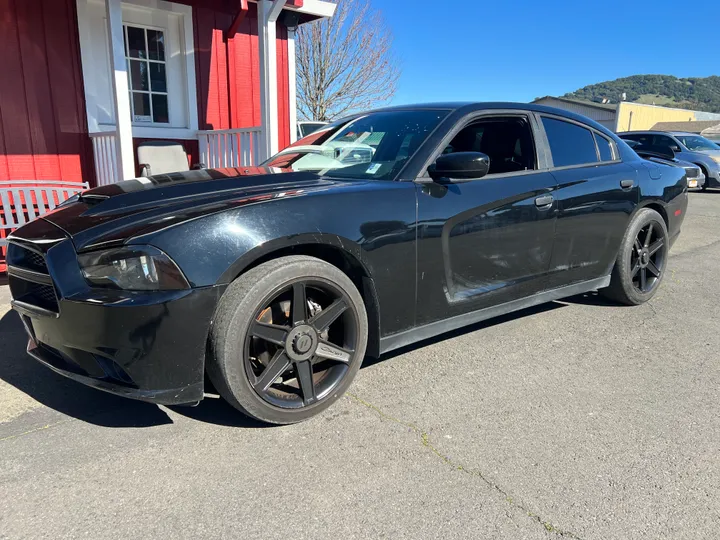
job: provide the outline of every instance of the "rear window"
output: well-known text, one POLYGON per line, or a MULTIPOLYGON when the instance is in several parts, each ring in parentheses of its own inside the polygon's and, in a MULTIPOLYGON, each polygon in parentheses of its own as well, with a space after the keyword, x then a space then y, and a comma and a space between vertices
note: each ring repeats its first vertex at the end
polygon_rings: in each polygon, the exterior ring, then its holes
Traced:
POLYGON ((575 124, 543 116, 542 121, 547 135, 555 167, 562 167, 597 163, 598 159, 594 137, 591 131, 575 124))

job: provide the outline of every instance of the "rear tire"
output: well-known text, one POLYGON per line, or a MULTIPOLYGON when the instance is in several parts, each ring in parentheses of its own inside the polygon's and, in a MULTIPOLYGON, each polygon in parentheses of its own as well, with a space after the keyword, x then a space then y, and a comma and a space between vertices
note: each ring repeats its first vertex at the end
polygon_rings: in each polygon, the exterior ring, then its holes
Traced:
POLYGON ((651 299, 656 293, 664 277, 667 264, 669 247, 667 226, 659 213, 652 209, 644 208, 639 210, 630 223, 622 242, 612 273, 610 286, 600 291, 605 297, 626 305, 640 305, 651 299))
POLYGON ((291 424, 309 419, 331 406, 349 387, 362 364, 368 337, 367 315, 362 297, 349 277, 336 267, 316 258, 304 256, 289 256, 266 262, 242 275, 230 285, 219 303, 210 338, 210 352, 207 364, 208 375, 221 396, 238 410, 251 417, 270 424, 291 424))

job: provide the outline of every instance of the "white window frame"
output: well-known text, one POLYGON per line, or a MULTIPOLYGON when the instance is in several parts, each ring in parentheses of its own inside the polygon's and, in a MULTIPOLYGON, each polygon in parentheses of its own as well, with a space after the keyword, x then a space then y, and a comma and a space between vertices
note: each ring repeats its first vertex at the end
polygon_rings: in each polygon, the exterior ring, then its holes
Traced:
MULTIPOLYGON (((197 139, 198 121, 196 70, 195 64, 196 60, 194 38, 192 6, 161 0, 123 0, 122 5, 135 9, 142 9, 164 11, 182 16, 180 43, 184 71, 183 78, 186 82, 186 101, 183 105, 185 109, 187 126, 183 127, 171 127, 165 124, 137 123, 132 117, 132 138, 197 139)), ((87 11, 88 2, 95 0, 77 0, 78 20, 83 73, 86 88, 92 87, 93 66, 92 57, 87 53, 97 46, 90 38, 89 26, 90 22, 87 11)), ((116 127, 103 124, 98 124, 94 102, 86 93, 86 102, 89 132, 106 131, 113 131, 116 127)), ((167 37, 167 29, 147 24, 141 24, 131 21, 126 21, 123 16, 122 26, 128 25, 163 31, 167 37)), ((169 91, 168 100, 173 99, 169 91)), ((109 49, 110 45, 107 43, 103 45, 109 49)), ((128 93, 132 91, 128 83, 128 93)), ((165 76, 169 79, 168 71, 165 76)), ((168 67, 166 55, 166 69, 168 67)))
POLYGON ((165 65, 165 81, 166 91, 164 92, 153 90, 150 72, 148 69, 148 85, 149 89, 147 91, 133 89, 133 83, 132 70, 128 68, 128 82, 131 99, 132 122, 134 127, 169 127, 169 117, 167 122, 155 122, 152 114, 154 107, 152 101, 152 95, 163 95, 167 97, 169 111, 171 97, 167 74, 169 68, 167 60, 167 51, 166 51, 164 60, 154 60, 149 58, 149 45, 147 41, 147 31, 150 30, 158 32, 162 32, 164 39, 168 34, 168 30, 162 27, 147 25, 143 25, 123 21, 123 31, 126 45, 125 58, 129 66, 133 60, 143 62, 149 65, 154 63, 165 65), (128 27, 144 30, 146 40, 145 45, 148 58, 135 58, 129 56, 129 42, 128 27), (150 121, 138 121, 134 110, 133 95, 135 93, 148 94, 150 97, 149 101, 151 110, 150 121))

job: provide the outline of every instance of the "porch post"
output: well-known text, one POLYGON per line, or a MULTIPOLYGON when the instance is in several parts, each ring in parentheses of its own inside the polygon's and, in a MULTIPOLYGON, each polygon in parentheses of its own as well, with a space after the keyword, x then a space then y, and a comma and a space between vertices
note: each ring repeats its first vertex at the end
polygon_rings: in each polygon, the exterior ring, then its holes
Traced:
POLYGON ((289 98, 289 114, 290 140, 291 144, 297 141, 297 94, 296 59, 295 38, 296 40, 296 29, 292 28, 288 28, 288 64, 289 98))
POLYGON ((258 26, 259 38, 261 114, 264 137, 265 158, 272 156, 278 151, 278 138, 279 134, 278 119, 277 55, 276 32, 276 24, 280 14, 287 0, 258 0, 258 6, 259 22, 258 26))
POLYGON ((110 50, 109 52, 114 111, 117 130, 115 140, 117 156, 117 181, 134 178, 135 174, 131 113, 127 71, 124 48, 121 0, 106 0, 106 16, 110 50))

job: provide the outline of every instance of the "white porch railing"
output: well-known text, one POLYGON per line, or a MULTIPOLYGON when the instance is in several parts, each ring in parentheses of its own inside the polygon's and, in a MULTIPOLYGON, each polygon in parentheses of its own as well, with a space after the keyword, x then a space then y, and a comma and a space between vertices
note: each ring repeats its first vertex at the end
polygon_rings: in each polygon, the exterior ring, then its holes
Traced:
MULTIPOLYGON (((263 132, 261 127, 243 129, 198 131, 198 135, 200 154, 200 162, 208 168, 243 167, 256 166, 264 159, 263 152, 261 148, 263 132)), ((94 161, 98 186, 108 185, 121 180, 119 172, 117 137, 116 131, 103 131, 88 134, 92 140, 94 155, 94 161)))
POLYGON ((92 141, 94 153, 94 159, 97 182, 97 186, 108 185, 119 181, 116 133, 115 131, 102 131, 88 134, 92 141))
POLYGON ((253 128, 204 131, 199 131, 198 135, 200 151, 200 162, 209 168, 240 167, 254 166, 259 165, 263 157, 261 151, 262 127, 253 128))

